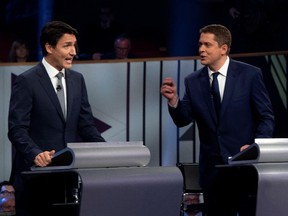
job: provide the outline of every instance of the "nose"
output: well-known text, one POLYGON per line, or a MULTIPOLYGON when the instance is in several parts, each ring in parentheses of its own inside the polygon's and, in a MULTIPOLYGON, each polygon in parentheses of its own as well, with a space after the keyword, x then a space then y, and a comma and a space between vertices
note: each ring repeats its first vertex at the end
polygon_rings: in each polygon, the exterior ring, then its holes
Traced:
POLYGON ((203 45, 199 45, 199 50, 198 48, 199 53, 201 53, 205 51, 205 47, 203 45))
POLYGON ((70 51, 70 55, 75 56, 77 53, 77 49, 74 45, 73 47, 71 47, 70 51))
POLYGON ((204 46, 203 45, 199 45, 199 51, 203 50, 201 51, 203 51, 204 47, 203 49, 204 46))

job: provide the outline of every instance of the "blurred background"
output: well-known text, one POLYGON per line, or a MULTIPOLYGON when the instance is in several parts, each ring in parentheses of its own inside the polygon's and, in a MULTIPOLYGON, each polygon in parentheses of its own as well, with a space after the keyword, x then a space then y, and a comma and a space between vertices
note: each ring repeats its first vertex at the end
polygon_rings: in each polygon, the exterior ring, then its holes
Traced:
POLYGON ((132 44, 131 51, 138 57, 192 56, 197 55, 199 31, 205 24, 218 23, 223 24, 230 28, 233 38, 231 53, 263 52, 272 51, 288 50, 288 28, 286 24, 288 4, 285 0, 187 0, 147 0, 143 1, 123 0, 50 0, 0 0, 0 61, 5 62, 13 41, 20 38, 26 41, 30 51, 30 60, 35 61, 41 58, 38 39, 40 30, 47 21, 56 20, 62 20, 79 30, 79 54, 90 54, 96 52, 109 52, 113 47, 113 42, 116 36, 123 33, 129 35, 132 44), (232 16, 231 7, 239 12, 238 16, 232 16))

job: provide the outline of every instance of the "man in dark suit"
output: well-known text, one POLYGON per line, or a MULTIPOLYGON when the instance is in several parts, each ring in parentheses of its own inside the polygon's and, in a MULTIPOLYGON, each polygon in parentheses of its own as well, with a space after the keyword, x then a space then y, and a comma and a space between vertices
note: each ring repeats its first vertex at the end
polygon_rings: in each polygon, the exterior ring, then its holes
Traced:
POLYGON ((27 200, 25 196, 27 192, 23 186, 23 180, 20 172, 29 170, 32 165, 43 167, 50 163, 54 153, 66 147, 67 143, 81 140, 87 142, 103 142, 105 141, 98 131, 95 126, 91 108, 89 102, 85 82, 81 73, 71 70, 73 58, 76 56, 77 41, 76 37, 78 34, 77 30, 65 23, 58 21, 53 21, 46 24, 42 30, 40 38, 41 47, 44 57, 42 62, 18 76, 13 86, 10 102, 9 113, 9 129, 8 136, 16 151, 15 160, 13 164, 13 174, 16 197, 16 207, 17 215, 27 215, 24 211, 27 200), (63 94, 63 107, 61 107, 61 100, 56 97, 61 90, 63 94), (63 75, 60 78, 56 77, 58 73, 63 75), (61 85, 58 81, 62 81, 61 85))
POLYGON ((261 70, 251 65, 236 61, 229 58, 229 54, 231 43, 231 33, 227 28, 221 25, 213 24, 205 27, 200 30, 199 48, 200 62, 205 66, 199 70, 192 73, 185 78, 185 85, 186 89, 185 94, 182 100, 179 99, 174 81, 170 78, 164 79, 161 89, 162 95, 168 99, 169 109, 170 114, 175 124, 179 127, 185 126, 195 120, 199 129, 200 145, 199 167, 200 173, 200 184, 204 192, 205 210, 208 216, 215 215, 236 215, 237 212, 249 215, 244 212, 247 206, 241 207, 237 206, 240 201, 241 183, 237 175, 237 172, 228 174, 214 165, 220 165, 227 164, 230 157, 246 148, 253 143, 255 138, 265 138, 272 137, 274 125, 274 117, 271 104, 262 76, 261 70), (220 110, 218 114, 213 101, 215 97, 214 91, 211 87, 213 74, 219 72, 218 76, 215 80, 218 85, 220 100, 220 110), (232 185, 237 186, 239 191, 233 191, 232 185), (240 194, 233 195, 234 192, 240 194))

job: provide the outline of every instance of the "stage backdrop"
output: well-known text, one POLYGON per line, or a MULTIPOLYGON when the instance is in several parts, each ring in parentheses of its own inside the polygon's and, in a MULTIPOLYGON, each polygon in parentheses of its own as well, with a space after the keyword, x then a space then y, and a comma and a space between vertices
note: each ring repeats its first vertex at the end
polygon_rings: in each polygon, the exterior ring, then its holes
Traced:
MULTIPOLYGON (((192 72, 198 67, 197 61, 193 59, 183 60, 172 60, 163 61, 142 61, 120 62, 107 62, 103 63, 99 62, 74 63, 73 69, 82 73, 85 79, 88 91, 88 95, 95 119, 95 122, 103 136, 108 141, 142 141, 149 149, 151 153, 151 158, 149 166, 175 166, 177 162, 195 162, 198 149, 194 137, 194 132, 195 128, 194 124, 178 130, 175 126, 170 117, 167 108, 167 100, 160 95, 160 88, 163 78, 170 76, 174 78, 179 86, 180 95, 183 95, 183 77, 192 72)), ((0 69, 0 99, 2 103, 0 110, 0 118, 2 122, 0 126, 0 181, 9 178, 12 158, 11 144, 7 138, 8 124, 7 122, 9 102, 11 91, 11 85, 16 76, 38 63, 30 63, 26 65, 1 64, 0 69)))
MULTIPOLYGON (((180 97, 184 95, 184 77, 203 66, 198 61, 195 57, 185 57, 183 58, 167 58, 141 59, 122 61, 96 61, 74 62, 73 69, 82 73, 86 81, 90 103, 92 108, 95 119, 95 123, 105 139, 108 141, 142 141, 149 149, 151 153, 151 158, 149 166, 174 166, 179 162, 198 162, 199 146, 197 127, 194 123, 181 129, 177 129, 169 115, 167 107, 167 100, 160 95, 160 87, 162 82, 165 77, 173 77, 177 84, 180 97)), ((276 125, 275 133, 275 137, 279 138, 288 137, 287 130, 288 125, 287 120, 287 84, 287 52, 282 55, 268 55, 255 58, 252 54, 248 63, 261 67, 270 94, 275 114, 276 125)), ((0 66, 0 117, 1 121, 0 128, 0 181, 9 178, 11 168, 12 154, 11 145, 7 137, 8 125, 7 121, 8 117, 8 110, 11 91, 11 85, 16 76, 38 63, 14 64, 2 63, 0 66)))

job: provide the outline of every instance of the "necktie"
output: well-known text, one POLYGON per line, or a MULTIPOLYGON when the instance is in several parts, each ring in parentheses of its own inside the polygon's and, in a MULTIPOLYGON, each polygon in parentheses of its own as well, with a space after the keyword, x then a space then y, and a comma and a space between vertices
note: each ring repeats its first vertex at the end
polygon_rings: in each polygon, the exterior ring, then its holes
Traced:
POLYGON ((57 91, 57 95, 62 109, 64 117, 66 118, 65 105, 65 100, 63 87, 62 82, 63 73, 61 72, 60 72, 55 76, 58 78, 57 81, 56 89, 57 91))
POLYGON ((221 105, 221 99, 219 89, 218 81, 217 76, 221 73, 217 72, 213 72, 215 73, 212 73, 213 79, 211 87, 211 91, 213 100, 214 106, 217 116, 218 118, 219 116, 221 105))

